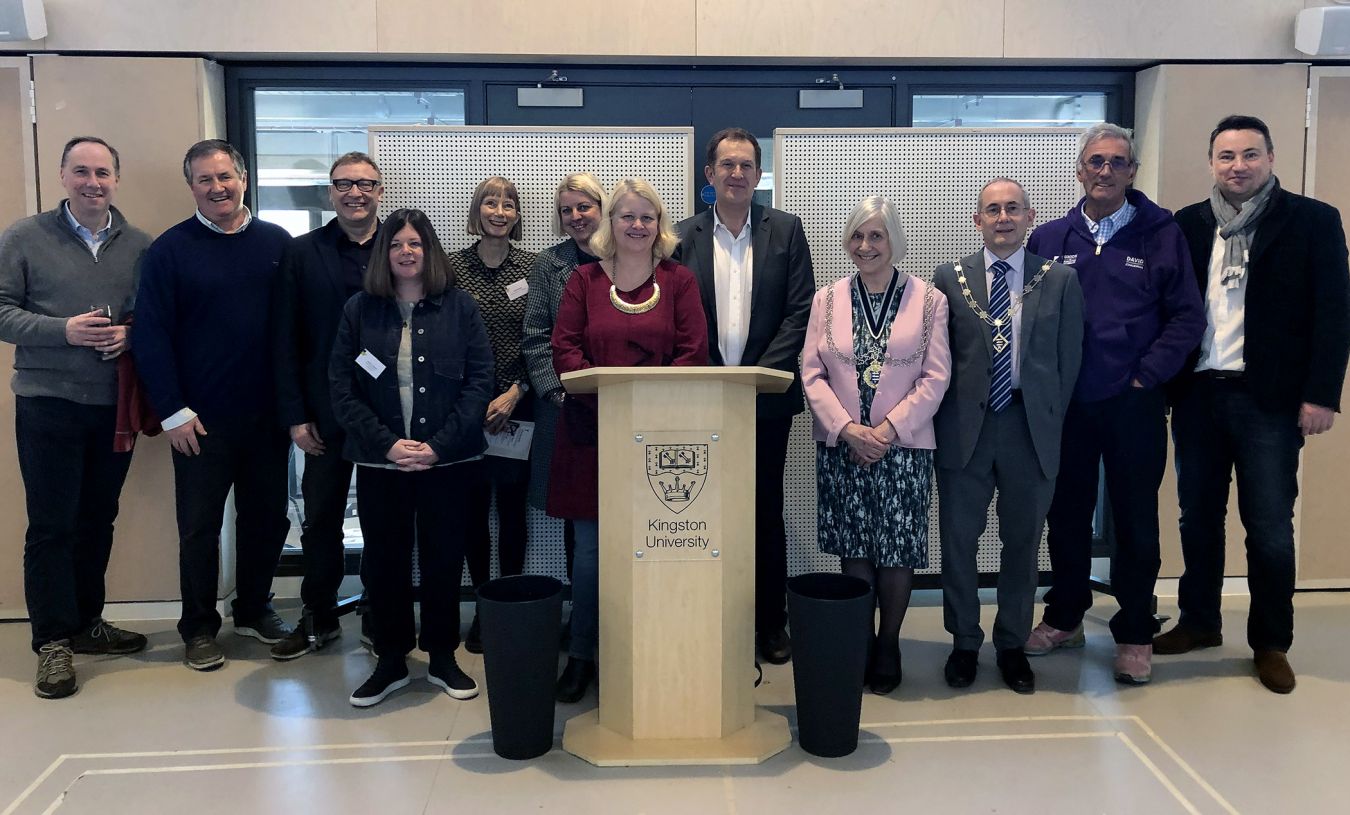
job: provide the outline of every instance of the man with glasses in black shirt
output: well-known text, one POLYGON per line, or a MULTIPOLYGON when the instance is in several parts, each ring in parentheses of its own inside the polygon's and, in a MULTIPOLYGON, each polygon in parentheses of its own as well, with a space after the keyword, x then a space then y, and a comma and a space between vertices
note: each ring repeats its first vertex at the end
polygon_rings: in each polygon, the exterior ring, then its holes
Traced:
POLYGON ((353 465, 342 457, 343 436, 332 409, 328 383, 329 359, 344 303, 361 288, 379 224, 377 209, 383 190, 380 170, 372 158, 363 152, 350 152, 336 159, 330 170, 329 199, 337 215, 331 222, 296 239, 283 257, 278 282, 274 348, 279 417, 289 430, 291 439, 305 456, 301 488, 304 504, 301 541, 305 561, 301 592, 305 613, 292 634, 274 645, 270 654, 276 660, 290 660, 322 647, 340 635, 335 606, 344 571, 343 524, 353 465))

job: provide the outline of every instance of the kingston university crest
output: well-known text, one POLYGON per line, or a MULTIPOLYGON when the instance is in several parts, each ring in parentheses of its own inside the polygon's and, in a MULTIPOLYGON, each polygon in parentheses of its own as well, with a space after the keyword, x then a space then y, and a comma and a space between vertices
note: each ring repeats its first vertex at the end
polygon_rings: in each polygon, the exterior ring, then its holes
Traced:
POLYGON ((646 471, 649 484, 658 500, 669 510, 677 514, 690 506, 699 496, 707 479, 709 463, 709 446, 705 444, 677 444, 673 445, 646 445, 646 471))

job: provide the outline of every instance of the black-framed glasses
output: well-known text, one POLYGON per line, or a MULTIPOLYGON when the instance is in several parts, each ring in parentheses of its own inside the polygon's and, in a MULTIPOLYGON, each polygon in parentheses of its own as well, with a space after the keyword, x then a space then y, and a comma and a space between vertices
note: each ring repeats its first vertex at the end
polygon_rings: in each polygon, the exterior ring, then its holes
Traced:
POLYGON ((340 192, 347 192, 351 190, 353 186, 363 192, 371 192, 382 184, 379 180, 365 179, 332 179, 330 183, 334 188, 340 192))
POLYGON ((1132 160, 1118 156, 1114 156, 1109 159, 1100 155, 1093 155, 1083 161, 1083 164, 1095 171, 1099 171, 1109 165, 1113 172, 1123 172, 1129 169, 1133 164, 1132 160))

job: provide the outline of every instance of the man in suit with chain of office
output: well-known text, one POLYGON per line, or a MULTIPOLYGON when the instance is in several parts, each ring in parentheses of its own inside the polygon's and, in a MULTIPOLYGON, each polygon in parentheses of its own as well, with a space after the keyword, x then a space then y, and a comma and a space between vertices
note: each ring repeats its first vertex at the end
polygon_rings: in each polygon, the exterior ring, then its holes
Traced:
POLYGON ((990 501, 998 489, 997 513, 1002 547, 998 584, 998 610, 992 634, 1003 681, 1017 693, 1034 692, 1034 675, 1022 649, 1032 625, 1039 545, 1059 466, 1061 430, 1080 367, 1083 331, 1083 295, 1072 268, 1028 253, 1022 243, 1036 216, 1022 185, 1009 178, 996 178, 982 187, 974 219, 983 239, 983 249, 959 261, 937 267, 933 283, 952 303, 948 327, 953 360, 950 386, 935 419, 937 438, 936 462, 945 624, 955 643, 943 673, 950 687, 963 688, 973 684, 984 635, 980 625, 976 556, 990 501))

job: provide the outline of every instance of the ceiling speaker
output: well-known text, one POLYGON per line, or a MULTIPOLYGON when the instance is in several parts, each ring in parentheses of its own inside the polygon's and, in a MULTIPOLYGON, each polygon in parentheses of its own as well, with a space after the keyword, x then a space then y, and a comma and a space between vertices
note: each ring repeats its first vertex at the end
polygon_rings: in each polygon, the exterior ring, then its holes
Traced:
POLYGON ((1350 54, 1350 7, 1344 6, 1307 8, 1299 12, 1296 18, 1295 37, 1295 48, 1302 53, 1317 56, 1333 56, 1350 54))

